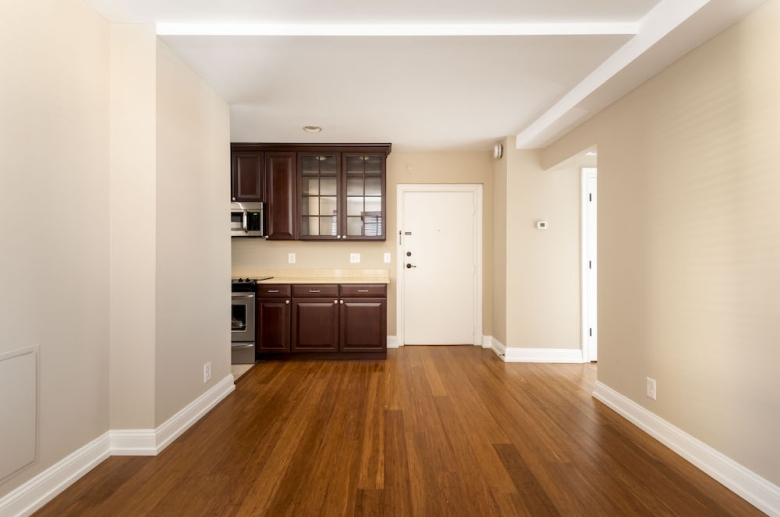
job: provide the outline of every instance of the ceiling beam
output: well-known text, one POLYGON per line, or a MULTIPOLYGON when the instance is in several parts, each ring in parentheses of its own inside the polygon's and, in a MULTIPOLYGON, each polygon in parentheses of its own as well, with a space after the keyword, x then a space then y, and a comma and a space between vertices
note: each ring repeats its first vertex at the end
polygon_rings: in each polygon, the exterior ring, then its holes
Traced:
POLYGON ((639 21, 639 33, 620 48, 542 115, 530 124, 516 136, 516 148, 521 149, 529 149, 538 147, 552 127, 559 126, 560 121, 575 118, 577 105, 656 44, 663 38, 709 3, 712 0, 663 0, 639 21))
POLYGON ((581 35, 635 35, 639 33, 640 24, 631 22, 611 23, 577 23, 469 24, 325 24, 217 23, 156 23, 157 34, 163 36, 385 36, 558 36, 581 35))

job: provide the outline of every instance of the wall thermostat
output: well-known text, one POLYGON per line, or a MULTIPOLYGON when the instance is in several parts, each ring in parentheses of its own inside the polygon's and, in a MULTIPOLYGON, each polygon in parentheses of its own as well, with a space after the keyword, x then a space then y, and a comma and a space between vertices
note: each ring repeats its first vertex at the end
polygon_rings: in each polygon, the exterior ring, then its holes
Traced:
POLYGON ((548 222, 546 221, 541 220, 536 222, 536 228, 542 230, 548 229, 548 222))

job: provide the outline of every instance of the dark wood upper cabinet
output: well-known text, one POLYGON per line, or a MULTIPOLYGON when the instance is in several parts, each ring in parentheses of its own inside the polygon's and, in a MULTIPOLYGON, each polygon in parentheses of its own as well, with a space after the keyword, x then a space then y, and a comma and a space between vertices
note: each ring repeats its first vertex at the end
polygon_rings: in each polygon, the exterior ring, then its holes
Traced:
POLYGON ((268 192, 266 209, 267 219, 268 238, 274 240, 292 240, 298 237, 296 221, 297 192, 296 169, 296 153, 291 151, 270 151, 265 153, 265 163, 266 183, 268 192))
POLYGON ((342 238, 349 240, 385 240, 386 198, 386 173, 385 168, 386 156, 379 153, 343 153, 342 158, 343 163, 342 186, 343 196, 341 200, 341 212, 343 216, 342 238))
POLYGON ((295 144, 231 143, 233 197, 240 201, 265 201, 266 225, 269 239, 288 240, 386 240, 386 159, 391 150, 391 144, 295 144))
POLYGON ((231 200, 237 202, 262 202, 266 200, 265 188, 264 161, 264 153, 251 151, 232 152, 231 177, 231 200))
POLYGON ((300 240, 385 240, 386 192, 386 150, 374 149, 361 149, 357 152, 341 149, 299 152, 298 171, 300 240))
POLYGON ((340 153, 324 152, 300 152, 298 156, 298 163, 297 176, 299 195, 300 240, 336 240, 341 238, 342 229, 341 212, 339 200, 342 196, 341 188, 340 153))

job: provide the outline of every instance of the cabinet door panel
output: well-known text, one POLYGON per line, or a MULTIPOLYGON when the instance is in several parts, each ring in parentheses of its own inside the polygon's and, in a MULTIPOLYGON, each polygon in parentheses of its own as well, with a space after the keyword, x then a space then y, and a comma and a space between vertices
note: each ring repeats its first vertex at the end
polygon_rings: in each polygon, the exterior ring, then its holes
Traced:
POLYGON ((268 195, 267 217, 268 223, 268 238, 276 240, 291 240, 297 238, 296 215, 297 198, 296 157, 296 152, 267 152, 265 158, 266 180, 268 195))
POLYGON ((264 156, 262 152, 234 152, 233 155, 231 177, 231 191, 232 201, 251 202, 264 202, 265 200, 264 156))
POLYGON ((292 347, 292 352, 338 352, 339 310, 339 304, 328 298, 321 299, 293 299, 292 347))
POLYGON ((385 190, 385 160, 386 156, 379 153, 343 153, 343 190, 346 194, 342 199, 342 212, 345 216, 345 223, 343 233, 345 239, 356 240, 385 240, 386 195, 385 190))
POLYGON ((257 304, 257 353, 281 353, 290 351, 290 326, 291 306, 290 299, 258 299, 257 304))
POLYGON ((376 352, 386 350, 386 298, 357 298, 355 299, 343 299, 341 304, 340 347, 341 352, 376 352))
POLYGON ((298 152, 298 173, 300 217, 301 221, 300 240, 336 240, 341 238, 340 217, 339 211, 340 207, 340 153, 326 152, 298 152))

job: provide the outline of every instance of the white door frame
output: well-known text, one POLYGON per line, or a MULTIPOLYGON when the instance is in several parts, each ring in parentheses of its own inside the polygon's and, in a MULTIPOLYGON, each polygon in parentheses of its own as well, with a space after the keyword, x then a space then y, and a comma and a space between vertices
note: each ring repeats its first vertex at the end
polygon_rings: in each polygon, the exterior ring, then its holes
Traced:
POLYGON ((397 307, 396 316, 398 346, 404 346, 404 273, 403 269, 405 262, 402 249, 404 210, 404 193, 409 192, 471 192, 474 196, 474 247, 476 271, 474 276, 475 310, 474 316, 475 328, 473 345, 482 346, 482 325, 483 287, 482 282, 483 260, 483 228, 482 224, 483 216, 483 184, 398 184, 397 189, 397 235, 395 235, 397 250, 396 302, 397 307))
POLYGON ((597 249, 589 249, 591 233, 595 241, 597 229, 597 205, 592 203, 597 203, 596 192, 592 192, 593 200, 588 185, 591 179, 597 180, 597 167, 582 167, 581 172, 581 278, 582 336, 582 350, 583 362, 587 363, 597 359, 597 345, 598 341, 597 322, 597 282, 589 283, 592 269, 594 278, 597 274, 597 249), (594 207, 593 220, 590 225, 588 216, 590 207, 594 207), (592 309, 593 321, 589 321, 588 317, 592 309))

